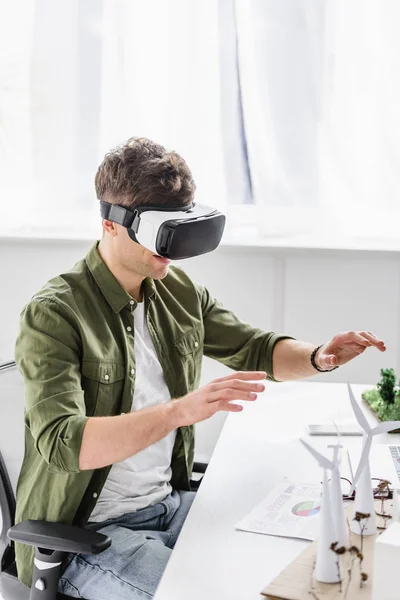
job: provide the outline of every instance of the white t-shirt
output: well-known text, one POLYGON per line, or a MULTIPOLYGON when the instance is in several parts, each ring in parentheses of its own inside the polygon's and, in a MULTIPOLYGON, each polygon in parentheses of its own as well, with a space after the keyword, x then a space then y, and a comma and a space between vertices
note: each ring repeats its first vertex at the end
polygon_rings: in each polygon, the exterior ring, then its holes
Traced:
MULTIPOLYGON (((113 465, 94 509, 89 520, 97 522, 117 517, 154 504, 164 499, 172 490, 170 483, 171 475, 171 458, 176 435, 176 430, 165 437, 137 454, 113 465)), ((147 325, 143 301, 137 304, 134 314, 134 343, 136 363, 136 377, 132 411, 140 410, 144 408, 164 403, 170 400, 170 395, 164 377, 147 325)))

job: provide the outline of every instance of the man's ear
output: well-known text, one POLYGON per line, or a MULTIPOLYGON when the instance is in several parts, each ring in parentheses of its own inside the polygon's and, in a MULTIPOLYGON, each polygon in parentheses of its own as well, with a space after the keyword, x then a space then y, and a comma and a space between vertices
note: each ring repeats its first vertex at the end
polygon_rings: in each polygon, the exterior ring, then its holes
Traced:
POLYGON ((102 226, 104 231, 110 235, 111 237, 115 237, 117 234, 117 229, 115 223, 106 219, 102 219, 102 226))

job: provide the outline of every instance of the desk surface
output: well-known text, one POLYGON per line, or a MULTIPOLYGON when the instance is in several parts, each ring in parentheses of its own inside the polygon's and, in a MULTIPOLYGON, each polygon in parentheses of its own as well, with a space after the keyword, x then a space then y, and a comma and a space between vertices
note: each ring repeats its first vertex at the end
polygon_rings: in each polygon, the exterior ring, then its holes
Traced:
MULTIPOLYGON (((306 541, 274 537, 235 530, 235 525, 258 504, 275 485, 284 478, 295 481, 321 482, 321 473, 315 461, 299 442, 299 437, 307 437, 307 423, 354 421, 346 386, 338 383, 293 382, 280 384, 267 384, 266 390, 255 403, 247 405, 241 414, 231 412, 221 434, 204 478, 155 596, 155 600, 245 600, 261 600, 260 591, 308 546, 306 541)), ((394 442, 400 444, 400 434, 384 434, 375 438, 375 442, 384 443, 394 442)), ((312 444, 322 449, 335 438, 312 437, 312 444)), ((348 448, 360 446, 361 436, 341 439, 348 448)), ((354 385, 353 390, 357 398, 361 399, 361 391, 372 386, 354 385)), ((371 424, 377 423, 366 408, 367 417, 371 424)))

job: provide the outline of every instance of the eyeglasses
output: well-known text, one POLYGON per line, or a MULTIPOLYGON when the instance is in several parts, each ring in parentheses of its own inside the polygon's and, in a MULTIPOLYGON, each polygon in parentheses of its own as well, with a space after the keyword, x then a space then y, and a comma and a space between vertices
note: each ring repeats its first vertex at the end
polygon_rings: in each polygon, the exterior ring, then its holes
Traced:
MULTIPOLYGON (((390 489, 391 482, 387 480, 383 479, 375 478, 371 478, 374 499, 380 500, 393 499, 393 492, 391 488, 390 489)), ((351 481, 345 477, 341 477, 342 496, 343 500, 351 501, 355 499, 355 490, 353 489, 353 485, 351 481)))

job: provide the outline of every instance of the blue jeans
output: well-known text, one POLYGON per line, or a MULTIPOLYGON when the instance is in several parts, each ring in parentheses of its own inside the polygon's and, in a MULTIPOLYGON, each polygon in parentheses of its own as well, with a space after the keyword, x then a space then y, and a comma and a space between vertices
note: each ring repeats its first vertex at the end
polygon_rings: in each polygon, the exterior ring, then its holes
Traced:
POLYGON ((87 526, 109 536, 112 540, 111 546, 99 555, 74 554, 60 576, 59 591, 67 595, 88 600, 147 600, 153 597, 164 570, 195 496, 194 492, 175 490, 161 502, 118 518, 98 523, 89 523, 87 526))

